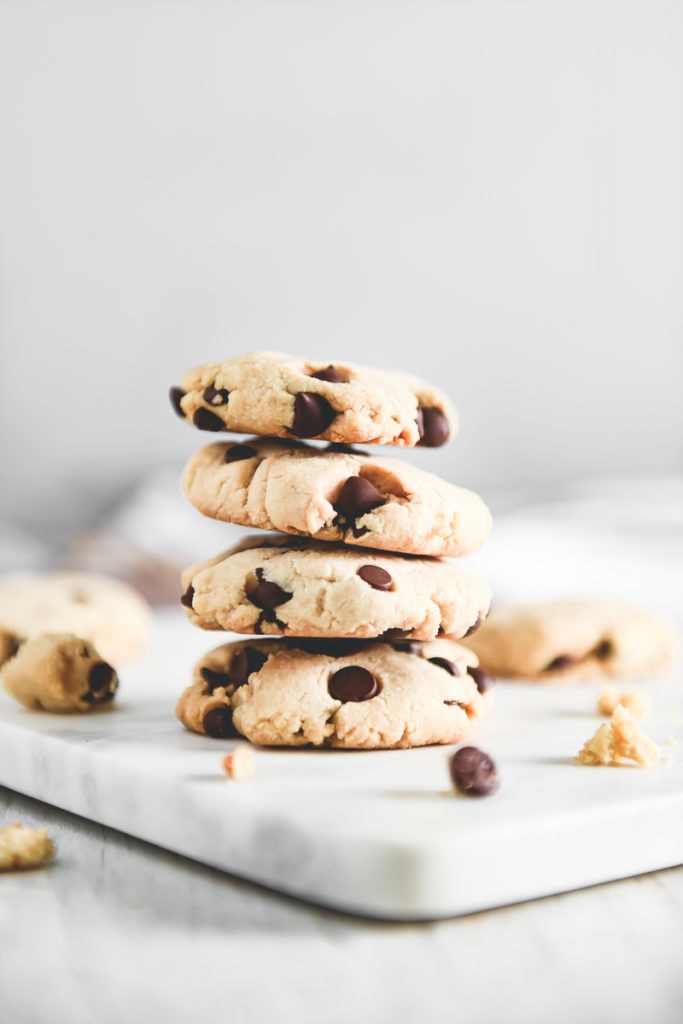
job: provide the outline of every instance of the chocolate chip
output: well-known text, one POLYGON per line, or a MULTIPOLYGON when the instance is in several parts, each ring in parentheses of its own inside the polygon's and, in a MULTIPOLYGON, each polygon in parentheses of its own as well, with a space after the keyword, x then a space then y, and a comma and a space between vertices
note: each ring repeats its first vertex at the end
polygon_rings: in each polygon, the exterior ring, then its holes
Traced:
POLYGON ((395 643, 394 648, 396 651, 410 654, 414 656, 422 656, 422 645, 417 641, 409 641, 404 643, 395 643))
POLYGON ((263 609, 271 610, 289 601, 293 595, 282 588, 276 583, 266 580, 263 575, 264 571, 260 566, 255 571, 258 582, 256 586, 251 593, 247 595, 251 603, 263 609))
POLYGON ((394 582, 389 572, 378 566, 368 564, 360 567, 357 571, 357 575, 365 582, 374 589, 381 591, 390 591, 394 582))
POLYGON ((88 675, 88 682, 89 692, 85 699, 94 703, 98 703, 111 699, 117 687, 118 681, 116 673, 112 666, 102 660, 93 664, 88 675))
POLYGON ((187 589, 180 599, 181 604, 188 608, 192 609, 193 607, 194 589, 192 585, 189 585, 187 589))
POLYGON ((478 691, 483 694, 494 687, 496 681, 495 677, 480 667, 468 667, 468 673, 474 680, 477 686, 478 691))
POLYGON ((200 407, 194 411, 192 419, 193 424, 201 430, 217 432, 225 429, 225 425, 222 419, 214 413, 207 409, 200 407))
POLYGON ((294 418, 291 431, 296 437, 313 437, 323 432, 335 418, 337 413, 323 396, 314 393, 300 392, 295 396, 294 413, 294 418))
POLYGON ((450 437, 450 425, 444 413, 437 407, 423 407, 418 410, 417 422, 420 439, 419 444, 426 447, 438 447, 444 444, 450 437))
POLYGON ((229 463, 250 459, 258 454, 255 448, 248 445, 242 444, 236 444, 226 450, 224 462, 229 463))
POLYGON ((460 676, 462 673, 456 664, 448 659, 437 657, 427 659, 430 663, 434 664, 448 672, 452 676, 460 676))
POLYGON ((258 672, 267 659, 267 655, 256 648, 252 647, 246 647, 237 651, 233 657, 232 663, 229 671, 228 678, 230 684, 237 688, 247 683, 250 675, 254 672, 258 672))
POLYGON ((203 392, 203 399, 209 404, 215 406, 219 406, 227 404, 229 396, 227 389, 216 389, 213 385, 209 385, 203 392))
POLYGON ((376 489, 372 483, 361 476, 351 476, 344 482, 334 507, 336 511, 351 517, 355 517, 384 504, 387 499, 376 489))
POLYGON ((560 671, 575 665, 577 660, 574 656, 567 654, 562 654, 557 656, 548 663, 542 671, 547 672, 560 671))
POLYGON ((492 758, 482 750, 473 746, 465 746, 456 751, 449 760, 450 777, 455 787, 464 794, 472 796, 484 796, 493 794, 498 788, 499 782, 497 768, 492 758))
POLYGON ((343 383, 347 381, 331 363, 327 367, 310 374, 311 377, 321 380, 333 383, 343 383))
POLYGON ((185 413, 181 406, 181 400, 185 395, 187 393, 180 388, 174 386, 169 389, 169 398, 174 409, 178 416, 185 419, 185 413))
POLYGON ((375 677, 365 668, 358 666, 348 666, 334 673, 330 678, 328 684, 328 691, 333 698, 343 702, 359 702, 367 700, 373 697, 380 691, 375 677))
POLYGON ((600 660, 604 660, 612 656, 614 652, 614 644, 608 639, 603 639, 591 652, 592 656, 600 660))
POLYGON ((385 630, 377 639, 391 641, 400 640, 408 636, 412 633, 412 629, 404 629, 395 627, 385 630))
POLYGON ((231 684, 230 676, 226 673, 218 672, 203 666, 199 672, 200 676, 207 684, 208 692, 212 694, 217 688, 226 688, 231 684))
POLYGON ((222 738, 231 737, 236 735, 236 731, 233 725, 231 711, 228 707, 220 706, 212 709, 205 714, 203 720, 203 727, 206 734, 216 738, 222 738))
POLYGON ((462 636, 465 637, 472 635, 481 625, 484 620, 484 616, 479 614, 474 622, 462 636))

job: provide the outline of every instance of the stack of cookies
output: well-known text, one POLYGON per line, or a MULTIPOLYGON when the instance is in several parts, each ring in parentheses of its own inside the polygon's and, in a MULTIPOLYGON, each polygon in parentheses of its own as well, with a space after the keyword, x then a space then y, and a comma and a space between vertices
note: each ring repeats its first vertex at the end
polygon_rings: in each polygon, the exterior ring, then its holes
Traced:
POLYGON ((368 453, 354 445, 440 447, 457 432, 456 413, 445 393, 406 374, 259 352, 190 370, 170 395, 177 413, 198 429, 258 436, 209 444, 190 457, 181 481, 188 500, 205 516, 257 530, 236 546, 183 572, 181 602, 191 622, 204 630, 220 630, 247 636, 209 651, 195 667, 194 680, 180 696, 175 714, 188 729, 216 737, 243 736, 255 744, 380 749, 460 742, 491 703, 491 678, 479 669, 476 653, 456 641, 473 632, 489 612, 490 586, 457 562, 482 547, 491 526, 490 514, 481 497, 403 461, 368 453))

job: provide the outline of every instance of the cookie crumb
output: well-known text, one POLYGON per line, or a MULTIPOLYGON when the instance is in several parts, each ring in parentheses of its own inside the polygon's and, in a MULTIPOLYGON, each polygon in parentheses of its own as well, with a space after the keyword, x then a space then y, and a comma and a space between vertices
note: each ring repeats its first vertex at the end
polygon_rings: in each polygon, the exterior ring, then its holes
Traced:
POLYGON ((449 771, 454 787, 463 794, 473 796, 483 796, 492 795, 498 788, 499 782, 496 764, 490 756, 475 746, 466 746, 458 749, 449 759, 449 771))
POLYGON ((650 709, 652 702, 651 695, 642 690, 621 691, 616 687, 611 685, 603 688, 598 701, 598 713, 610 717, 618 704, 624 707, 637 719, 643 718, 650 709))
POLYGON ((56 849, 54 844, 47 834, 47 828, 43 827, 35 829, 21 826, 18 821, 10 826, 0 829, 0 871, 24 870, 37 867, 53 859, 56 853, 56 849))
POLYGON ((245 743, 240 743, 235 746, 232 751, 223 758, 221 764, 227 776, 235 781, 243 781, 253 776, 253 751, 252 747, 245 743))
POLYGON ((632 762, 643 767, 649 767, 658 763, 661 756, 660 748, 641 730, 635 716, 619 703, 613 712, 609 723, 603 723, 597 730, 591 739, 586 742, 575 759, 575 764, 616 766, 632 762))

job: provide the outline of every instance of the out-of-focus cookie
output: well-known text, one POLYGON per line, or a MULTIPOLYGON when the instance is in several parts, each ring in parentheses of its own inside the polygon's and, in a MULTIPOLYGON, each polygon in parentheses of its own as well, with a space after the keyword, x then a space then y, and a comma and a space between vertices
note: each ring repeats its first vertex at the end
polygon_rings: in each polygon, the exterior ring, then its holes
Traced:
POLYGON ((118 686, 118 676, 112 666, 104 660, 90 642, 71 634, 45 634, 31 637, 22 644, 15 655, 3 665, 0 671, 0 685, 11 696, 26 707, 58 713, 71 712, 86 712, 111 704, 118 686))
POLYGON ((642 610, 613 601, 585 600, 561 600, 494 607, 478 632, 464 641, 478 655, 481 665, 500 678, 523 679, 542 681, 562 678, 587 680, 611 677, 633 678, 652 675, 669 667, 677 656, 678 638, 674 629, 666 622, 642 610))
POLYGON ((458 639, 477 627, 487 613, 492 595, 488 584, 453 561, 357 550, 344 546, 277 535, 270 538, 250 537, 226 552, 182 572, 182 603, 190 620, 202 629, 289 636, 377 638, 394 640, 400 638, 431 640, 440 635, 458 639))
POLYGON ((149 606, 137 591, 124 582, 99 574, 80 571, 49 572, 0 578, 0 629, 27 638, 42 633, 72 633, 92 643, 105 659, 117 665, 137 655, 148 642, 151 629, 151 614, 149 606))
POLYGON ((8 660, 16 654, 23 639, 13 631, 0 628, 0 667, 8 660))
POLYGON ((439 446, 457 434, 457 412, 444 392, 417 378, 400 372, 371 369, 349 363, 307 360, 276 352, 255 352, 192 369, 184 374, 178 387, 171 388, 170 397, 176 412, 199 429, 211 431, 228 431, 286 438, 316 438, 338 443, 354 443, 439 446))
POLYGON ((238 525, 395 552, 444 557, 457 557, 472 554, 483 546, 491 527, 491 514, 482 499, 473 491, 458 487, 401 460, 369 456, 351 449, 325 450, 298 442, 252 439, 245 443, 215 443, 198 450, 188 461, 181 481, 189 502, 206 516, 238 525))
POLYGON ((317 746, 363 749, 382 749, 458 742, 472 731, 474 721, 489 710, 493 698, 492 679, 477 668, 475 654, 453 641, 397 643, 367 641, 302 639, 298 640, 256 640, 227 643, 207 653, 196 665, 194 682, 183 692, 177 703, 176 716, 188 729, 216 737, 243 735, 256 745, 317 746))
POLYGON ((53 841, 49 838, 47 827, 33 828, 22 826, 18 821, 10 825, 0 829, 0 871, 26 870, 38 867, 50 861, 55 857, 56 849, 53 841))

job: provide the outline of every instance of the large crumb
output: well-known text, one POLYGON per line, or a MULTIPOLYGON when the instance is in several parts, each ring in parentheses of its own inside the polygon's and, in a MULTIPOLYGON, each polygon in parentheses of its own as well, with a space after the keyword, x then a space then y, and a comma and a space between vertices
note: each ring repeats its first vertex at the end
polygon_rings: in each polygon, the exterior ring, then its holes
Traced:
POLYGON ((652 766, 660 760, 661 752, 656 743, 643 733, 635 717, 622 705, 618 704, 613 712, 609 723, 602 724, 591 739, 587 741, 577 755, 576 762, 587 765, 621 765, 631 762, 644 767, 652 766))
POLYGON ((612 715, 616 707, 620 704, 636 718, 643 718, 650 709, 652 702, 651 695, 642 690, 620 691, 617 687, 609 685, 602 690, 598 703, 598 712, 603 715, 608 716, 612 715))
POLYGON ((56 852, 54 844, 47 834, 47 829, 43 827, 36 829, 24 827, 17 822, 0 830, 0 871, 8 871, 34 868, 53 859, 56 852))
POLYGON ((240 743, 235 746, 232 751, 222 759, 222 766, 228 777, 236 781, 242 781, 249 778, 253 775, 253 751, 252 747, 245 743, 240 743))

